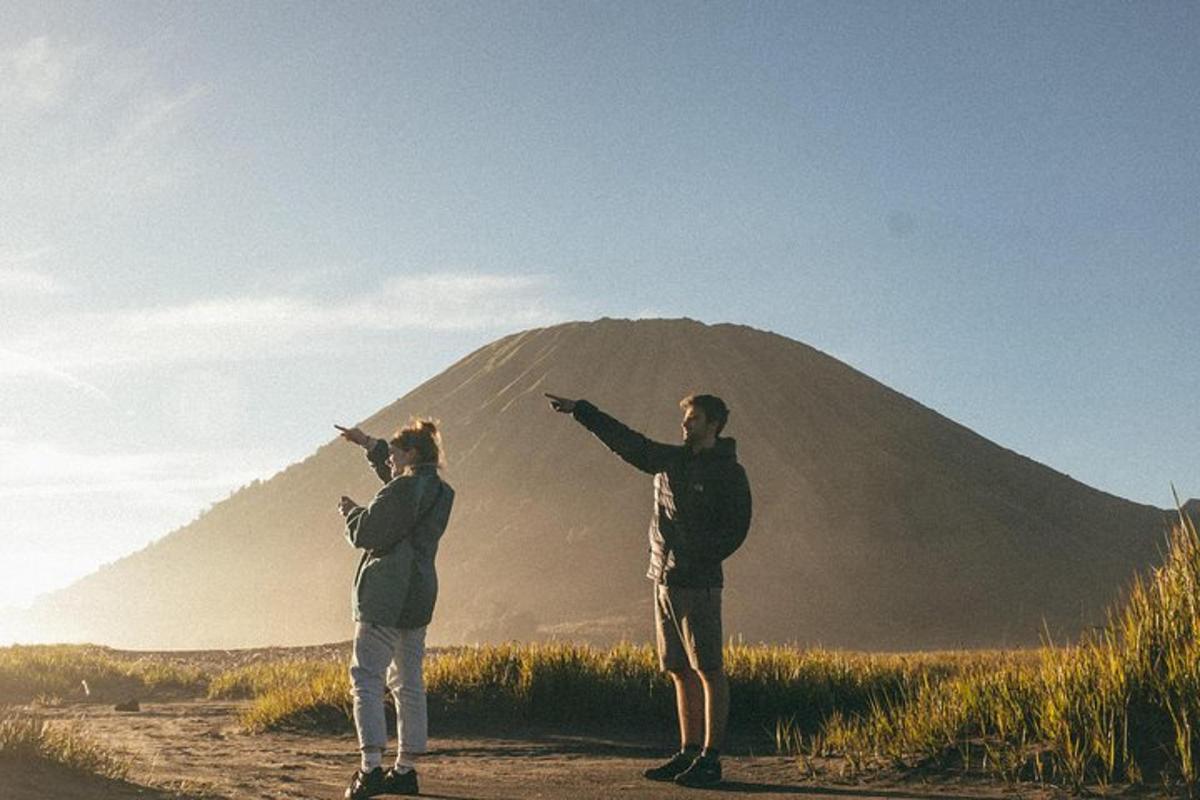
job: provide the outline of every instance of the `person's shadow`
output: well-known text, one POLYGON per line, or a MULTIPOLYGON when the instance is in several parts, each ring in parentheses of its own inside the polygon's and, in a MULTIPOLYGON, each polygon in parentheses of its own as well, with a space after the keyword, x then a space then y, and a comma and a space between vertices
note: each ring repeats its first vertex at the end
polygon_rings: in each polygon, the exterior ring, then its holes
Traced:
POLYGON ((703 791, 731 793, 828 797, 865 798, 886 798, 890 800, 985 800, 985 796, 956 795, 945 793, 928 793, 898 789, 883 789, 868 787, 832 787, 808 785, 735 781, 728 780, 712 787, 706 787, 703 791))
MULTIPOLYGON (((899 789, 885 789, 833 787, 825 787, 806 785, 773 784, 736 781, 725 781, 718 785, 700 790, 702 791, 733 794, 737 793, 769 795, 860 798, 885 798, 889 800, 986 800, 985 796, 976 796, 915 792, 899 789)), ((422 796, 434 800, 481 800, 466 796, 422 793, 422 796)))

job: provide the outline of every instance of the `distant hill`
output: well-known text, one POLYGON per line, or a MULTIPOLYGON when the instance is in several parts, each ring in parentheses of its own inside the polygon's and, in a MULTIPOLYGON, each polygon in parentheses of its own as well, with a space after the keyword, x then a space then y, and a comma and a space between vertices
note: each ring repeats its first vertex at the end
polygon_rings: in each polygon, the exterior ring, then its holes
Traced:
MULTIPOLYGON (((748 327, 681 320, 604 320, 523 331, 483 347, 360 424, 366 431, 383 436, 417 413, 441 418, 458 502, 439 559, 442 593, 430 640, 448 643, 555 637, 604 641, 650 637, 650 585, 644 578, 652 479, 629 468, 576 423, 547 409, 543 391, 586 398, 655 439, 679 441, 677 400, 693 390, 720 394, 733 410, 727 433, 736 439, 754 491, 755 519, 745 547, 727 562, 726 635, 759 640, 877 649, 1036 644, 1044 623, 1055 635, 1074 634, 1096 621, 1136 570, 1156 560, 1167 512, 1100 492, 982 437, 805 344, 748 327)), ((343 492, 366 501, 378 487, 358 448, 336 439, 269 480, 246 487, 181 530, 47 598, 35 607, 33 623, 47 635, 132 647, 185 648, 317 643, 350 636, 348 593, 357 555, 343 540, 335 502, 343 492)))

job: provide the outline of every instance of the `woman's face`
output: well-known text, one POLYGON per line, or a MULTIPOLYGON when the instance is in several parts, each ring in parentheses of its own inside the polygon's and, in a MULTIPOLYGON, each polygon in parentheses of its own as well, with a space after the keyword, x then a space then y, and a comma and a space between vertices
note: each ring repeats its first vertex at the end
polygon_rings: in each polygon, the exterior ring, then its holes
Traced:
POLYGON ((389 456, 387 460, 393 478, 398 477, 403 473, 406 467, 410 466, 414 462, 416 455, 416 449, 402 449, 395 446, 389 446, 389 456))

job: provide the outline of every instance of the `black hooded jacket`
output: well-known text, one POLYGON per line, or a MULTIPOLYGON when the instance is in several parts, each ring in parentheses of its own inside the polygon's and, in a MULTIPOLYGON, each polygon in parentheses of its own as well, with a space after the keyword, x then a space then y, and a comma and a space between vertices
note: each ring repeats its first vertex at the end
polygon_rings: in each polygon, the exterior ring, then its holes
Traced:
POLYGON ((718 438, 715 447, 694 454, 689 447, 656 442, 631 429, 585 400, 576 401, 573 417, 623 459, 641 471, 654 475, 655 506, 649 530, 650 562, 647 577, 656 582, 674 586, 698 588, 714 588, 723 586, 722 561, 736 551, 747 535, 751 517, 751 493, 744 469, 737 461, 735 439, 718 438))

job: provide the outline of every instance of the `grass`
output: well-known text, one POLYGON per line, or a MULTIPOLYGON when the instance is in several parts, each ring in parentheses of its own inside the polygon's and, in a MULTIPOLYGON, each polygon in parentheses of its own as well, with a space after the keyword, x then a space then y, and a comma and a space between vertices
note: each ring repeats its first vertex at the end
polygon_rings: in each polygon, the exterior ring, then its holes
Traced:
MULTIPOLYGON (((567 643, 546 643, 450 648, 430 654, 424 670, 431 703, 438 715, 474 719, 491 717, 540 722, 612 723, 635 727, 674 724, 674 688, 660 670, 652 647, 625 644, 606 649, 567 643)), ((82 688, 86 681, 92 700, 117 700, 165 692, 216 699, 254 699, 242 720, 248 729, 345 729, 351 722, 351 702, 346 663, 342 660, 285 658, 259 661, 230 669, 208 671, 99 647, 57 645, 0 648, 0 702, 34 702, 49 706, 68 699, 85 699, 82 688)), ((735 645, 725 649, 733 702, 732 727, 772 737, 781 729, 811 733, 834 713, 863 714, 877 698, 895 700, 922 682, 936 683, 972 664, 990 659, 988 653, 892 655, 857 654, 786 647, 735 645)))
MULTIPOLYGON (((568 643, 494 645, 443 650, 427 658, 425 673, 430 703, 438 717, 473 719, 499 718, 535 722, 586 724, 615 724, 634 729, 674 724, 674 689, 660 669, 652 647, 626 644, 607 649, 568 643)), ((732 645, 725 650, 732 697, 731 728, 772 739, 811 732, 836 713, 866 713, 877 700, 896 701, 917 686, 938 683, 972 665, 990 663, 995 657, 988 652, 899 655, 869 655, 769 646, 732 645)), ((344 729, 350 725, 352 704, 345 664, 297 661, 244 668, 214 679, 210 692, 218 696, 255 696, 242 721, 249 730, 324 728, 344 729)))
POLYGON ((257 733, 272 730, 341 730, 347 728, 352 717, 352 705, 346 664, 327 661, 288 660, 254 665, 229 671, 215 677, 210 687, 210 698, 254 697, 254 701, 241 715, 241 723, 246 730, 257 733))
POLYGON ((200 668, 167 664, 151 659, 118 653, 108 648, 88 645, 17 645, 0 649, 0 703, 23 703, 38 699, 46 703, 58 699, 126 699, 131 695, 145 696, 153 692, 189 695, 203 695, 209 677, 200 668))
POLYGON ((1045 647, 1024 660, 999 653, 993 661, 969 666, 943 681, 922 681, 907 687, 895 698, 874 699, 866 714, 840 709, 813 735, 787 730, 780 740, 800 756, 842 756, 856 769, 876 765, 977 771, 1009 780, 1033 780, 1073 788, 1150 783, 1183 786, 1190 791, 1197 786, 1200 750, 1200 542, 1195 525, 1181 514, 1162 565, 1135 582, 1124 602, 1110 612, 1107 624, 1070 647, 1045 647))
POLYGON ((242 699, 258 697, 273 691, 306 684, 319 680, 328 673, 347 670, 345 663, 326 660, 309 660, 285 658, 273 661, 263 661, 223 671, 209 681, 207 695, 209 699, 242 699))
POLYGON ((6 760, 43 760, 82 773, 95 774, 123 781, 129 774, 129 763, 80 733, 73 727, 49 724, 38 716, 16 711, 9 711, 0 718, 0 765, 6 760))

